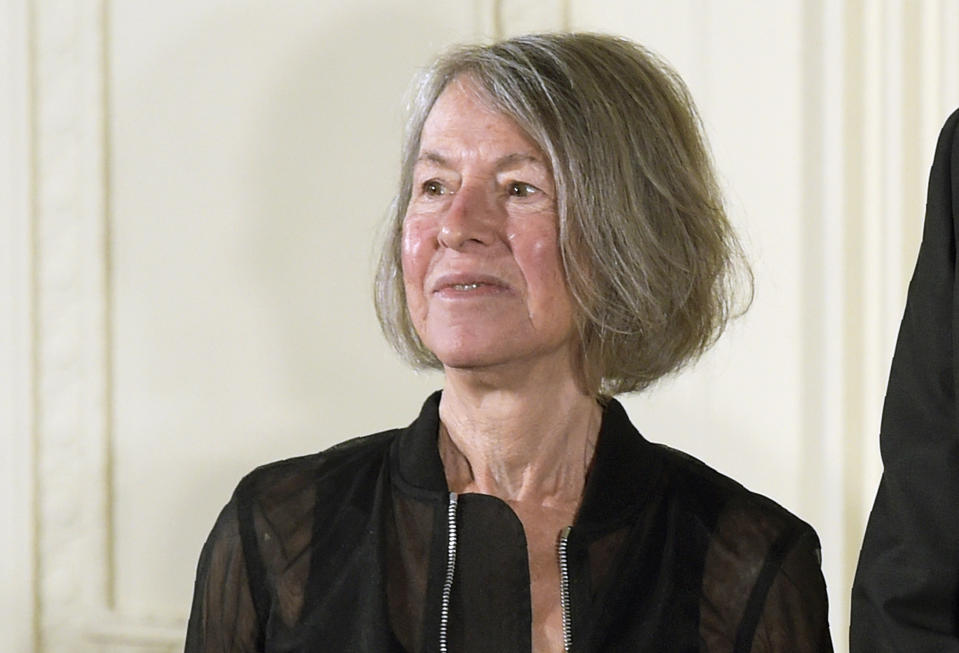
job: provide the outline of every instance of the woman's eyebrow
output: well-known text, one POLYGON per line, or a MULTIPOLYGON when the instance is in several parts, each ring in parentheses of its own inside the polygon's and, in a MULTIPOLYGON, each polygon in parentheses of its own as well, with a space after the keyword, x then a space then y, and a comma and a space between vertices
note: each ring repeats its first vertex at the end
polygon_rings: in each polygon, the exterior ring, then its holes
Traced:
POLYGON ((540 158, 528 153, 522 152, 517 152, 506 155, 498 159, 495 164, 495 169, 500 170, 515 167, 524 164, 531 164, 541 168, 548 173, 549 168, 540 158))
POLYGON ((429 163, 440 166, 449 167, 449 162, 445 157, 434 151, 427 150, 422 152, 416 159, 416 163, 429 163))
MULTIPOLYGON (((549 167, 543 162, 541 158, 526 152, 515 152, 503 156, 497 159, 494 163, 494 169, 500 170, 527 163, 535 165, 548 171, 549 167)), ((450 167, 449 161, 446 157, 439 153, 431 150, 425 150, 416 158, 416 163, 428 163, 443 167, 450 167)))

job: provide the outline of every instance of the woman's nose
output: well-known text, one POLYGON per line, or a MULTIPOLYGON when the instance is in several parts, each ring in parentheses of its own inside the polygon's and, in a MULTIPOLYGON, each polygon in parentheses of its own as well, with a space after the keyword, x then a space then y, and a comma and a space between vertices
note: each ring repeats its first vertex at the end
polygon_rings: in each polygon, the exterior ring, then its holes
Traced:
POLYGON ((438 239, 442 246, 453 249, 460 249, 474 245, 490 245, 495 238, 496 202, 486 190, 473 185, 463 184, 453 195, 448 207, 441 217, 438 239))

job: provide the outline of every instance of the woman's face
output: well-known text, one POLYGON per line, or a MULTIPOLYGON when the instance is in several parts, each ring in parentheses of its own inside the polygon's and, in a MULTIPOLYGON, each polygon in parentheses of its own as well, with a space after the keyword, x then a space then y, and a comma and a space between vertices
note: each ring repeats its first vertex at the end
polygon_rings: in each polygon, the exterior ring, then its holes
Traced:
POLYGON ((564 277, 560 257, 554 180, 546 157, 512 119, 489 108, 468 79, 454 80, 439 97, 424 124, 410 201, 403 224, 402 263, 407 303, 414 326, 424 343, 447 368, 482 368, 548 359, 570 361, 575 343, 573 305, 564 277))

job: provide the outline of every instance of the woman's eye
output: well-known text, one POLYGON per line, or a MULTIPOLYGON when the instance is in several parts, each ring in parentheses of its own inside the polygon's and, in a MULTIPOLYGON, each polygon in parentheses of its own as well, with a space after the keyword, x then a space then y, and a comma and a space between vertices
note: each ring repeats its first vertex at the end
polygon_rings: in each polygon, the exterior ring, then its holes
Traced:
POLYGON ((538 189, 532 185, 522 182, 510 182, 508 189, 509 196, 522 197, 528 197, 531 195, 536 193, 538 189))
POLYGON ((439 181, 431 180, 423 183, 422 188, 424 195, 440 196, 445 194, 445 189, 439 181))

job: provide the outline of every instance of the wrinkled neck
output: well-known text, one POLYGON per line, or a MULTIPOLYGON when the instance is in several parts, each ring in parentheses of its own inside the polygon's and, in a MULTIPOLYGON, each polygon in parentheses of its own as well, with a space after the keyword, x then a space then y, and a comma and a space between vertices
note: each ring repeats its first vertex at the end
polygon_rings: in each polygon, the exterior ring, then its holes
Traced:
POLYGON ((602 418, 602 408, 593 397, 583 394, 572 377, 548 379, 518 387, 477 390, 474 386, 451 382, 449 374, 440 405, 439 448, 449 486, 453 491, 489 494, 511 502, 537 501, 544 504, 578 502, 592 457, 602 418))

